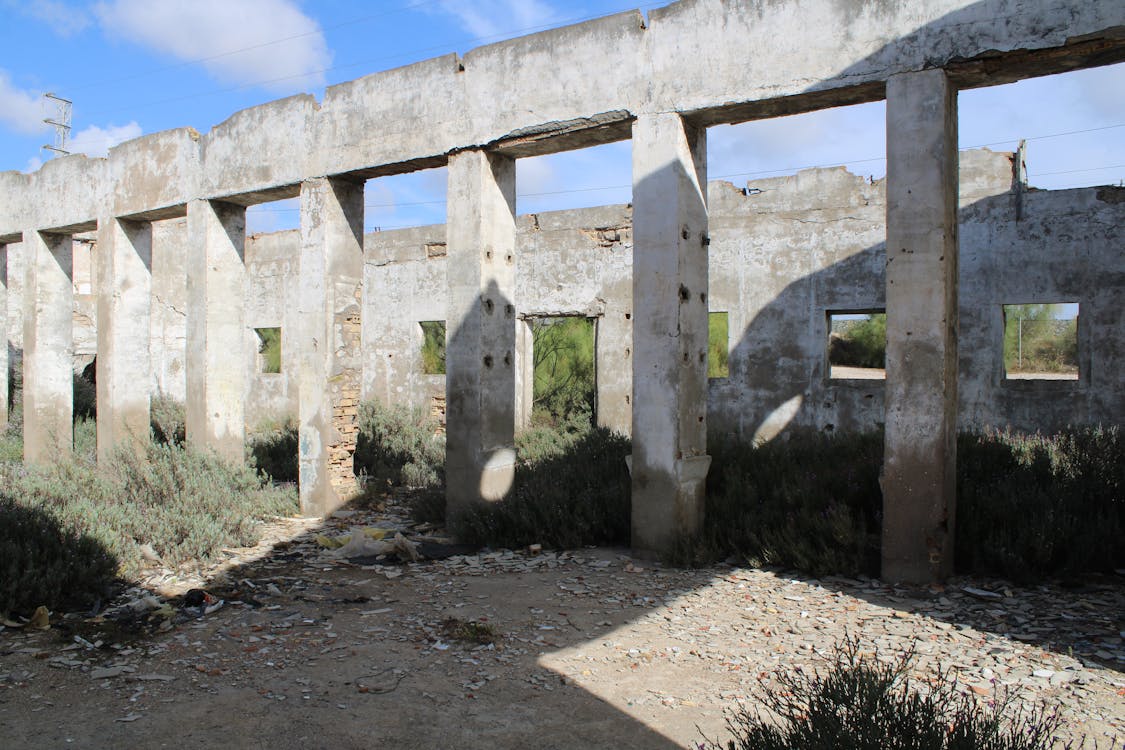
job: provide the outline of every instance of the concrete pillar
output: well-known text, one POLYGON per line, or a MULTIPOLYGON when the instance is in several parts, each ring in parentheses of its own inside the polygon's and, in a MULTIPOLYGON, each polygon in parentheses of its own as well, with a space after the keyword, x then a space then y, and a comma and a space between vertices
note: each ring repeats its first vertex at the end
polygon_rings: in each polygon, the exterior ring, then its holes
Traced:
POLYGON ((632 547, 641 555, 666 552, 675 540, 695 532, 702 524, 706 475, 711 461, 706 454, 708 315, 708 217, 706 203, 706 130, 694 127, 675 114, 641 115, 633 126, 633 184, 634 230, 633 280, 632 547))
POLYGON ((956 482, 956 454, 958 279, 957 202, 958 198, 957 93, 942 69, 892 76, 887 83, 887 183, 886 300, 887 322, 883 547, 882 574, 886 580, 923 583, 944 578, 952 573, 956 482))
POLYGON ((198 447, 209 448, 231 461, 244 461, 244 383, 245 373, 244 279, 245 207, 206 199, 188 203, 186 411, 187 440, 198 447))
POLYGON ((9 382, 8 378, 9 362, 8 356, 7 309, 7 245, 0 241, 0 432, 7 430, 9 417, 9 401, 8 396, 9 382))
POLYGON ((73 449, 73 335, 72 236, 68 234, 49 234, 32 230, 24 232, 26 260, 26 280, 24 286, 24 459, 31 464, 52 462, 73 449))
POLYGON ((532 324, 527 320, 518 320, 516 327, 515 352, 515 383, 516 401, 515 412, 516 416, 515 430, 520 431, 530 428, 534 404, 534 342, 532 324))
POLYGON ((119 444, 135 441, 145 445, 150 433, 150 328, 152 233, 151 223, 122 220, 110 217, 99 221, 97 250, 98 255, 97 270, 97 452, 99 461, 109 458, 119 444))
POLYGON ((511 488, 515 468, 514 429, 516 418, 515 212, 515 162, 511 158, 475 150, 456 153, 450 157, 447 223, 449 297, 447 319, 449 334, 446 359, 447 417, 447 456, 446 461, 447 515, 451 518, 475 503, 502 499, 511 488))
POLYGON ((353 462, 358 430, 358 409, 362 376, 361 303, 363 268, 364 183, 341 179, 319 178, 302 183, 301 202, 298 315, 299 367, 299 459, 301 512, 309 516, 328 514, 349 500, 357 491, 353 462))

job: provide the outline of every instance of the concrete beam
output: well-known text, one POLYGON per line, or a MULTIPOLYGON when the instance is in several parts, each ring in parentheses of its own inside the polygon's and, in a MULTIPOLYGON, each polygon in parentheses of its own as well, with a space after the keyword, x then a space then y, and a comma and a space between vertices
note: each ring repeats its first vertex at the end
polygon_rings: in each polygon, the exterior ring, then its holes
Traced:
POLYGON ((135 441, 143 445, 148 439, 150 428, 149 382, 152 376, 150 361, 150 318, 152 287, 152 227, 150 222, 133 222, 110 217, 99 221, 96 270, 97 300, 97 450, 99 462, 108 459, 119 445, 135 441))
POLYGON ((205 200, 193 200, 188 205, 187 326, 187 375, 186 429, 188 440, 197 446, 211 449, 233 461, 244 461, 244 384, 245 372, 244 279, 245 207, 205 200))
POLYGON ((447 456, 446 460, 447 514, 450 519, 477 503, 502 499, 512 487, 515 466, 514 435, 516 408, 515 205, 515 161, 510 158, 473 149, 450 156, 447 221, 449 304, 447 316, 448 338, 446 362, 447 414, 447 456))
POLYGON ((887 84, 887 190, 886 301, 887 319, 883 549, 882 574, 887 580, 920 583, 943 579, 953 572, 953 545, 955 521, 958 298, 958 215, 957 92, 944 71, 933 70, 893 76, 887 84))
POLYGON ((353 497, 358 492, 352 463, 358 431, 358 408, 362 376, 361 299, 363 264, 364 182, 319 178, 305 182, 301 189, 299 324, 299 414, 300 422, 299 459, 301 512, 307 516, 327 515, 353 497))
POLYGON ((701 526, 704 509, 704 482, 711 459, 706 454, 708 314, 708 216, 706 202, 706 130, 694 127, 674 113, 638 117, 633 133, 633 184, 634 230, 633 279, 632 546, 640 554, 667 552, 674 540, 694 532, 701 526))
POLYGON ((73 335, 72 236, 51 234, 30 230, 23 233, 27 267, 24 288, 24 459, 29 463, 44 463, 56 461, 73 449, 73 335))

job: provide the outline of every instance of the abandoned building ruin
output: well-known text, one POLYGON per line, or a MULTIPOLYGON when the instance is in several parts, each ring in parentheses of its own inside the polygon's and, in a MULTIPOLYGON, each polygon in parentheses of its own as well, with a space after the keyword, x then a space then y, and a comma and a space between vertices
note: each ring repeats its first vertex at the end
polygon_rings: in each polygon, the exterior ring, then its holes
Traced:
POLYGON ((301 509, 310 516, 331 512, 354 492, 352 461, 361 398, 425 407, 444 393, 447 412, 447 508, 504 497, 514 472, 513 436, 530 409, 528 320, 572 314, 596 319, 597 421, 632 435, 633 547, 640 553, 657 553, 702 522, 708 429, 767 439, 793 426, 845 430, 885 425, 883 576, 892 581, 928 582, 951 573, 956 429, 1002 424, 1028 430, 1120 421, 1125 411, 1121 235, 1125 190, 1110 187, 1038 192, 1025 184, 1022 153, 957 152, 957 91, 1125 60, 1125 4, 1095 0, 937 0, 927 3, 682 0, 648 14, 629 12, 426 61, 327 88, 322 102, 303 94, 241 111, 203 135, 185 127, 117 145, 104 160, 73 156, 50 161, 34 174, 0 173, 0 325, 10 344, 0 348, 0 424, 6 423, 9 349, 23 362, 25 460, 44 463, 71 449, 72 369, 96 358, 98 457, 148 432, 150 397, 161 392, 186 400, 188 441, 242 460, 246 430, 263 414, 298 416, 301 509), (887 179, 869 182, 842 169, 809 170, 740 187, 706 180, 707 127, 878 100, 887 102, 887 179), (515 159, 627 139, 633 141, 632 205, 515 216, 515 159), (1010 381, 1000 360, 1004 303, 1077 302, 1079 376, 1069 381, 1010 381), (365 180, 447 165, 447 225, 363 234, 365 180), (886 380, 834 378, 825 358, 832 314, 877 311, 887 311, 886 380), (247 237, 244 212, 255 203, 300 197, 300 230, 247 237), (726 378, 707 379, 708 314, 728 314, 730 365, 726 378), (420 322, 446 322, 446 376, 422 373, 420 322), (258 371, 256 327, 282 329, 281 373, 258 371))

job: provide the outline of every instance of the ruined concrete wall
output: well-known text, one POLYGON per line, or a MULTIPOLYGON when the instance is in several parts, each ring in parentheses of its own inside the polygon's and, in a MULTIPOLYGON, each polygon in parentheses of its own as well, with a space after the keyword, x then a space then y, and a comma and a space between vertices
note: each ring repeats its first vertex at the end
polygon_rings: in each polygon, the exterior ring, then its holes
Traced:
POLYGON ((288 416, 296 417, 298 408, 298 372, 297 330, 298 260, 299 238, 296 230, 248 236, 246 241, 244 259, 246 270, 245 283, 246 363, 245 425, 248 431, 253 431, 264 423, 282 421, 288 416), (261 328, 281 328, 281 373, 262 372, 262 362, 259 353, 260 341, 254 330, 261 328))
POLYGON ((445 398, 445 375, 428 375, 423 372, 421 351, 423 339, 421 321, 446 321, 448 290, 446 275, 446 235, 444 226, 428 226, 367 234, 365 238, 362 323, 363 374, 361 395, 364 399, 375 398, 387 404, 403 404, 413 410, 429 411, 435 404, 435 398, 445 398))
POLYGON ((567 211, 547 212, 520 217, 517 236, 518 265, 516 310, 521 317, 564 315, 583 316, 595 319, 595 358, 598 424, 626 433, 631 427, 632 361, 632 237, 631 210, 625 205, 567 211))
POLYGON ((1029 191, 986 198, 961 207, 961 293, 960 404, 963 423, 981 425, 1007 425, 1026 430, 1055 430, 1070 424, 1121 423, 1125 415, 1125 390, 1121 386, 1125 363, 1125 313, 1121 310, 1125 291, 1125 255, 1122 251, 1122 228, 1125 224, 1125 189, 1109 187, 1051 191, 1029 191), (1079 303, 1078 343, 1079 380, 1005 380, 1002 356, 1003 304, 1044 303, 1079 303))
MULTIPOLYGON (((632 246, 630 212, 624 205, 522 216, 518 221, 516 243, 519 256, 515 304, 519 318, 571 315, 595 318, 599 423, 624 431, 629 431, 631 380, 631 275, 632 246)), ((444 227, 436 226, 379 232, 367 235, 364 287, 364 398, 377 398, 386 403, 402 403, 413 409, 430 410, 445 393, 445 376, 423 374, 421 351, 423 338, 421 321, 445 321, 447 289, 444 227)))
POLYGON ((883 186, 840 169, 806 170, 796 175, 752 182, 746 194, 727 183, 712 183, 709 192, 710 226, 710 309, 728 312, 730 342, 729 377, 709 381, 709 431, 767 438, 790 424, 823 428, 868 428, 882 420, 882 388, 863 382, 840 386, 826 382, 827 310, 883 307, 885 211, 883 186))
MULTIPOLYGON (((1120 252, 1125 193, 1113 187, 1041 192, 1015 184, 1012 154, 972 151, 961 153, 960 348, 960 423, 963 428, 1010 425, 1024 431, 1120 420, 1125 411, 1125 395, 1119 385, 1125 362, 1125 318, 1116 302, 1125 286, 1125 263, 1120 252), (1080 306, 1078 381, 1005 381, 1002 359, 1003 304, 1076 301, 1080 306)), ((885 186, 837 168, 751 182, 744 191, 722 181, 710 184, 710 309, 729 314, 730 377, 710 380, 708 421, 712 432, 767 438, 788 427, 839 430, 869 429, 883 423, 883 381, 830 379, 827 365, 828 313, 884 307, 885 186)), ((627 433, 631 422, 632 268, 631 212, 627 205, 523 215, 518 222, 517 314, 521 316, 582 315, 595 318, 599 422, 627 433)), ((447 292, 444 226, 375 232, 365 236, 362 396, 426 411, 440 407, 446 378, 422 373, 422 321, 446 320, 447 292)), ((297 413, 297 383, 295 342, 298 235, 292 231, 247 238, 246 322, 249 342, 246 428, 297 413), (260 374, 254 328, 282 327, 282 374, 260 374)), ((178 218, 154 224, 152 337, 154 390, 184 399, 185 222, 178 218)), ((9 245, 9 339, 18 349, 22 273, 20 244, 9 245)), ((76 328, 75 342, 95 339, 94 331, 76 328)), ((76 301, 82 297, 81 273, 76 273, 76 301)))
POLYGON ((163 395, 181 402, 186 401, 186 334, 187 328, 186 249, 187 223, 185 218, 153 222, 152 243, 152 302, 150 322, 150 346, 153 375, 153 396, 163 395))
POLYGON ((96 243, 93 238, 75 239, 72 254, 73 259, 74 313, 73 341, 74 345, 74 368, 76 373, 82 373, 95 359, 97 352, 96 322, 97 316, 97 298, 95 284, 97 273, 96 243))

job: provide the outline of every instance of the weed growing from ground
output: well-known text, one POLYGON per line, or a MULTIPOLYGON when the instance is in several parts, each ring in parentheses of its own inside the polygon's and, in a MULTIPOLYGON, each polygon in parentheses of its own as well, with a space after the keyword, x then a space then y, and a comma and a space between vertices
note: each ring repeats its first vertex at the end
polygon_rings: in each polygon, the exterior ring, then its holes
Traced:
POLYGON ((837 645, 827 671, 795 669, 777 672, 774 687, 761 691, 758 703, 766 709, 740 707, 727 721, 732 738, 724 746, 711 740, 704 746, 710 750, 896 750, 1045 750, 1056 747, 1070 748, 1073 744, 1057 745, 1054 738, 1062 722, 1057 712, 1039 706, 1030 710, 1014 707, 1012 694, 1003 694, 991 705, 982 705, 970 694, 962 693, 953 674, 942 673, 932 680, 915 682, 910 679, 911 654, 890 662, 879 659, 877 654, 863 654, 858 641, 849 639, 837 645))
POLYGON ((958 498, 955 554, 959 570, 1000 575, 1023 583, 1050 575, 1075 575, 1088 571, 1108 572, 1125 566, 1125 495, 1125 441, 1118 427, 1066 430, 1053 436, 1017 434, 1006 430, 961 435, 958 444, 958 498))
POLYGON ((260 426, 258 430, 248 436, 247 443, 248 460, 253 466, 276 482, 297 483, 299 476, 299 430, 297 422, 291 417, 280 423, 267 423, 260 426))
POLYGON ((148 544, 168 567, 211 560, 225 547, 252 544, 262 519, 295 513, 297 506, 294 490, 269 486, 252 468, 228 464, 211 453, 180 446, 155 443, 138 453, 124 447, 97 467, 74 456, 47 466, 5 465, 0 471, 6 506, 0 509, 6 525, 0 523, 0 568, 15 580, 45 578, 44 589, 29 588, 19 599, 0 604, 0 610, 48 603, 34 598, 50 594, 55 599, 81 595, 83 587, 94 591, 114 573, 133 578, 143 567, 141 547, 148 544), (83 540, 93 540, 116 563, 107 570, 90 563, 90 577, 59 578, 57 564, 50 562, 65 552, 84 560, 90 553, 83 540), (34 532, 44 541, 47 558, 37 556, 18 534, 26 526, 9 521, 14 509, 48 518, 56 528, 61 548, 45 530, 34 532))
POLYGON ((727 440, 712 439, 708 448, 713 460, 708 479, 704 529, 694 537, 684 537, 672 552, 671 561, 680 564, 709 564, 733 554, 758 566, 779 565, 815 574, 878 574, 881 495, 878 479, 882 458, 882 436, 878 434, 833 436, 809 432, 754 446, 727 440))
POLYGON ((451 523, 454 532, 467 542, 509 547, 519 547, 535 543, 557 548, 574 548, 593 544, 616 545, 628 544, 630 536, 630 482, 625 460, 631 449, 630 440, 607 429, 590 427, 587 421, 580 430, 578 417, 559 428, 537 428, 517 438, 517 464, 513 488, 504 500, 469 509, 451 523))
POLYGON ((365 478, 366 483, 374 488, 396 485, 417 488, 432 488, 444 484, 445 436, 438 433, 439 424, 433 417, 412 412, 403 406, 387 407, 374 400, 361 403, 359 417, 359 432, 354 460, 356 474, 365 478))

